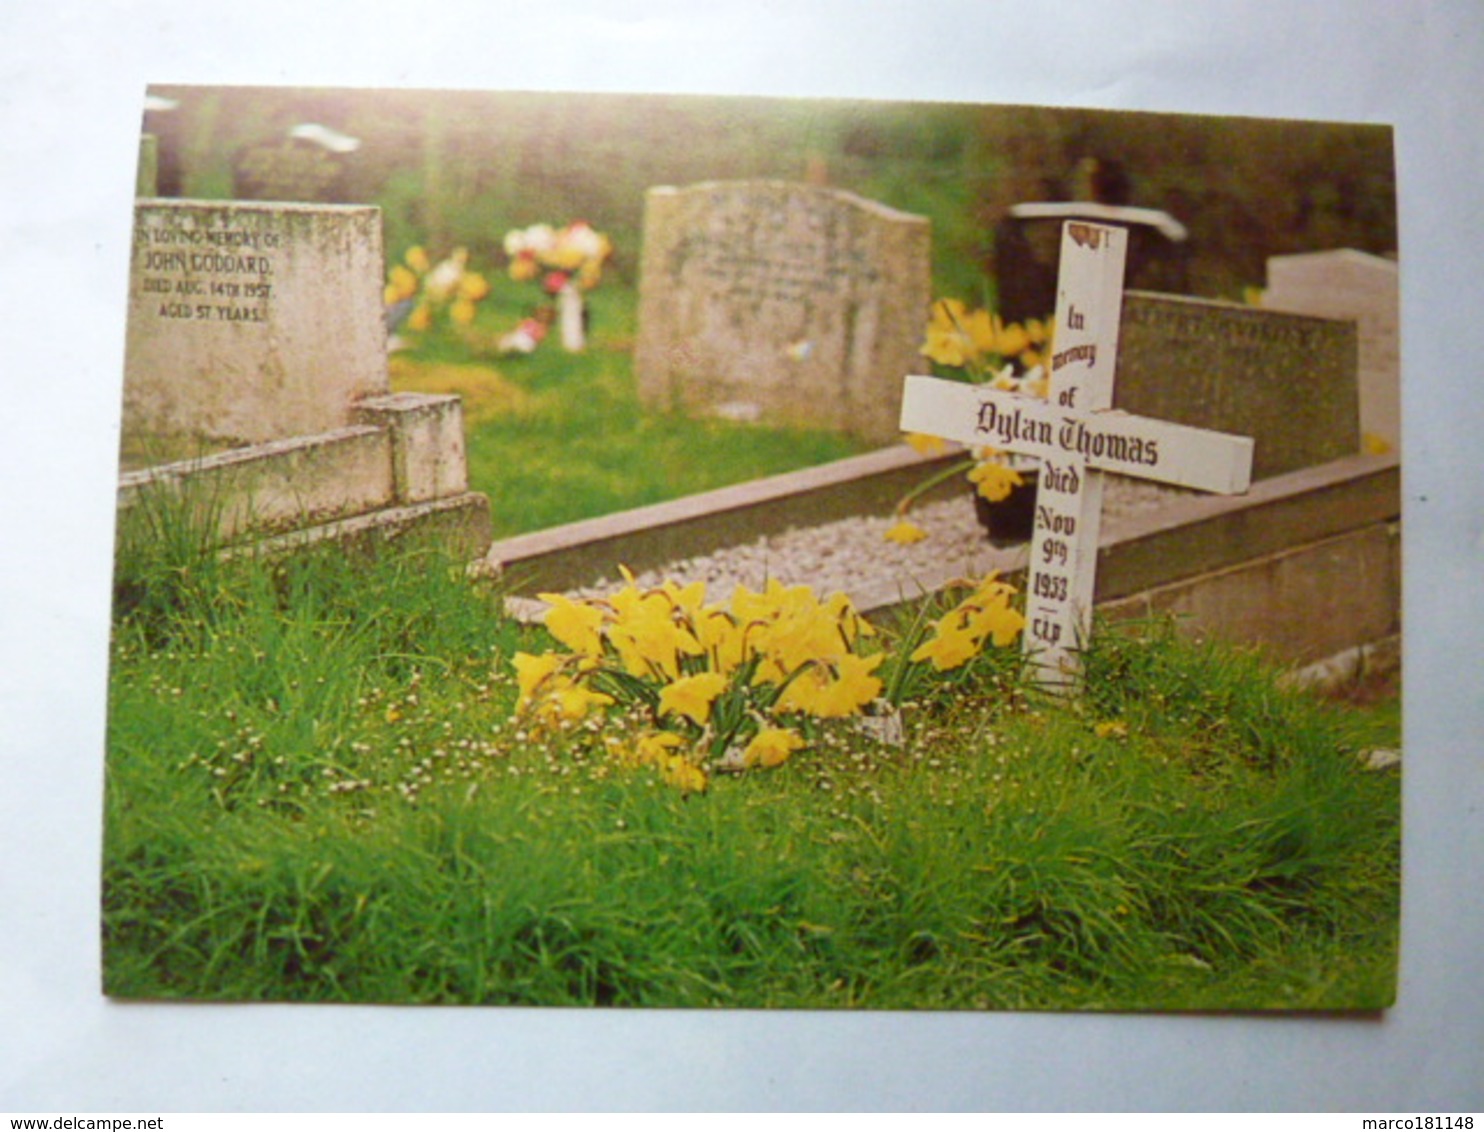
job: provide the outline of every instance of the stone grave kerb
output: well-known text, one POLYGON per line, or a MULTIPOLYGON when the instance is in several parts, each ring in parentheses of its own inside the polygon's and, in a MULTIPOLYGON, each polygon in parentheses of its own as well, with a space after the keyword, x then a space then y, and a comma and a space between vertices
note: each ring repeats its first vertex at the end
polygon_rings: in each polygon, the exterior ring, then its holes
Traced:
POLYGON ((915 374, 906 378, 901 415, 901 429, 1037 458, 1040 471, 1027 585, 1024 647, 1044 688, 1066 693, 1080 687, 1082 653, 1090 639, 1101 515, 1104 471, 1202 490, 1232 494, 1244 492, 1250 484, 1254 444, 1252 439, 1140 417, 1111 409, 1122 303, 1126 232, 1120 227, 1068 221, 1063 228, 1051 376, 1046 399, 915 374))

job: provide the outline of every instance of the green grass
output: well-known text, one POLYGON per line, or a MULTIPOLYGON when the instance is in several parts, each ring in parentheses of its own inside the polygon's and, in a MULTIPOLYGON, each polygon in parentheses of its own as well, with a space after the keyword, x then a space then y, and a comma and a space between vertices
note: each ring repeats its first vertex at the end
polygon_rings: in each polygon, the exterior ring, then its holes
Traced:
POLYGON ((536 742, 512 723, 511 653, 541 646, 540 633, 505 620, 494 592, 467 583, 430 549, 352 559, 330 552, 275 563, 247 562, 153 573, 155 600, 121 604, 115 628, 108 739, 103 926, 105 990, 116 996, 202 999, 667 1006, 1054 1009, 1382 1008, 1394 993, 1398 897, 1398 775, 1361 770, 1360 750, 1397 741, 1393 707, 1362 711, 1279 689, 1271 672, 1246 655, 1185 644, 1159 626, 1105 627, 1089 666, 1089 695, 1071 704, 1039 701, 1000 657, 949 689, 916 691, 904 746, 882 746, 842 727, 777 771, 716 780, 707 794, 682 796, 646 771, 612 765, 588 733, 536 742))
POLYGON ((460 393, 464 398, 470 487, 490 497, 497 538, 553 526, 831 461, 866 450, 862 443, 828 431, 738 423, 646 410, 640 403, 632 368, 635 293, 616 281, 591 292, 592 331, 587 351, 570 355, 553 335, 531 356, 497 354, 494 343, 527 313, 534 291, 501 279, 471 327, 459 333, 439 329, 420 338, 412 352, 392 357, 393 387, 402 390, 460 393))

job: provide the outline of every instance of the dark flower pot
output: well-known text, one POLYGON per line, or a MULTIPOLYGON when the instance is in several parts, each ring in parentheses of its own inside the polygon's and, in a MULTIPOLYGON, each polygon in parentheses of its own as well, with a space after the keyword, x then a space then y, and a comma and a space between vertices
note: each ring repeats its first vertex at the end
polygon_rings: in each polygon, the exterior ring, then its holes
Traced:
POLYGON ((973 498, 977 520, 986 532, 989 541, 996 546, 1008 546, 1029 541, 1033 532, 1037 492, 1038 472, 1034 470, 1021 470, 1023 484, 1011 489, 1009 496, 998 502, 988 501, 976 491, 973 498))

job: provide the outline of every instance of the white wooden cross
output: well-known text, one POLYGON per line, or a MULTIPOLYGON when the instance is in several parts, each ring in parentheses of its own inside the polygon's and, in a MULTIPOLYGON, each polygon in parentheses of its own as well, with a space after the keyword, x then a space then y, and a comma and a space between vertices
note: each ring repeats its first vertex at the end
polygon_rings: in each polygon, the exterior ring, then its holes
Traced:
POLYGON ((1253 439, 1134 416, 1111 408, 1121 312, 1126 248, 1126 229, 1070 220, 1063 225, 1049 394, 1043 398, 924 376, 907 376, 900 424, 903 430, 1035 457, 1041 465, 1027 592, 1027 629, 1023 642, 1044 687, 1069 692, 1080 682, 1080 651, 1090 638, 1103 483, 1106 472, 1225 494, 1245 493, 1250 483, 1253 439))

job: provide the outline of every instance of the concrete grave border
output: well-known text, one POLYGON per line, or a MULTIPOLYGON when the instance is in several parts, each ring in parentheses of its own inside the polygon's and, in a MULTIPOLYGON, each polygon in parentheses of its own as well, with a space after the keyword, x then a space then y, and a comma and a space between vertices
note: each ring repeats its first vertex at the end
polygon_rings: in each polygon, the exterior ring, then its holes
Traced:
MULTIPOLYGON (((1163 612, 1174 613, 1191 632, 1261 646, 1286 664, 1352 671, 1345 657, 1397 658, 1401 619, 1401 517, 1399 457, 1360 454, 1256 482, 1245 496, 1178 496, 1156 512, 1106 518, 1100 541, 1096 605, 1106 616, 1137 617, 1163 612), (1332 583, 1336 570, 1348 580, 1344 587, 1332 583)), ((904 445, 822 466, 495 542, 482 562, 484 570, 501 575, 521 608, 537 604, 519 600, 541 591, 577 588, 612 572, 618 562, 642 570, 795 527, 863 514, 886 515, 904 490, 962 456, 922 457, 904 445)), ((851 596, 863 613, 878 615, 919 600, 923 592, 906 593, 889 579, 867 579, 851 596)), ((986 567, 1015 575, 1026 566, 1025 546, 996 550, 985 543, 986 567)), ((950 582, 952 577, 918 579, 925 592, 950 582)), ((942 488, 942 498, 966 490, 955 480, 942 488)))

